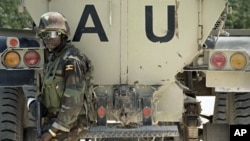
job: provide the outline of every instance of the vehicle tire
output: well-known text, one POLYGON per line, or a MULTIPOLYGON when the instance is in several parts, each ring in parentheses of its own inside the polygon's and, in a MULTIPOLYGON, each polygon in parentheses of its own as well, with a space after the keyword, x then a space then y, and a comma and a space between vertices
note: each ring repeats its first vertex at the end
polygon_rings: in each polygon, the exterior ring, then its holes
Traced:
POLYGON ((214 107, 213 122, 214 123, 227 123, 227 99, 228 93, 216 93, 215 103, 214 107))
POLYGON ((214 114, 213 123, 219 123, 238 124, 250 124, 250 102, 249 104, 250 97, 250 93, 217 93, 215 103, 214 114))
POLYGON ((24 96, 21 90, 22 89, 17 88, 1 87, 0 88, 0 135, 0 141, 23 141, 23 117, 24 99, 25 101, 24 96))
POLYGON ((234 123, 232 124, 250 124, 250 101, 249 103, 250 97, 250 93, 236 93, 235 95, 234 93, 234 98, 233 115, 234 115, 233 119, 234 123))

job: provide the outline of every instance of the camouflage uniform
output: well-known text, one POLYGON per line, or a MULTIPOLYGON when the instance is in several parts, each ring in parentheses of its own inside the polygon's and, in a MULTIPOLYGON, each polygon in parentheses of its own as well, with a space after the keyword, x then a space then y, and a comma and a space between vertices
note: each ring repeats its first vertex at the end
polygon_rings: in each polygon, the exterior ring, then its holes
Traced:
MULTIPOLYGON (((45 67, 42 79, 42 92, 40 97, 42 104, 46 106, 45 110, 49 113, 46 115, 40 114, 47 117, 44 118, 43 133, 41 140, 46 140, 54 136, 60 140, 68 136, 67 140, 76 140, 71 137, 76 137, 81 128, 82 134, 87 130, 83 130, 88 126, 89 121, 94 121, 94 107, 92 101, 92 94, 91 75, 92 69, 90 61, 85 55, 80 54, 80 51, 69 42, 70 30, 67 20, 61 13, 55 12, 47 12, 40 17, 40 21, 38 29, 38 35, 42 40, 46 48, 45 53, 45 67), (58 136, 53 132, 57 132, 59 131, 58 136), (52 131, 53 128, 56 131, 52 131)), ((30 111, 36 111, 36 109, 32 100, 28 100, 28 107, 32 107, 30 111)), ((33 116, 37 112, 32 112, 33 116)))
MULTIPOLYGON (((51 126, 50 122, 53 120, 52 126, 64 132, 64 135, 60 132, 58 136, 60 138, 70 132, 76 136, 76 132, 79 132, 78 128, 81 128, 81 131, 84 132, 84 128, 86 128, 89 120, 93 120, 93 112, 87 112, 93 110, 90 80, 91 80, 91 76, 89 74, 91 70, 90 62, 86 56, 79 53, 79 50, 70 44, 66 44, 61 51, 47 52, 48 58, 47 63, 44 72, 42 94, 41 98, 43 103, 48 110, 47 126, 43 129, 46 130, 51 126)), ((66 140, 73 140, 69 138, 66 140)))

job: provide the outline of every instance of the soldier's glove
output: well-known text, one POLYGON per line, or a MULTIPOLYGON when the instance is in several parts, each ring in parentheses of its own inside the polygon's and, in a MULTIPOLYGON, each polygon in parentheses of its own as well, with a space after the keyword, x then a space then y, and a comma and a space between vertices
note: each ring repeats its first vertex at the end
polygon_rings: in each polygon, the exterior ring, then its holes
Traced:
MULTIPOLYGON (((34 116, 36 119, 37 117, 37 112, 38 108, 37 110, 37 104, 35 99, 33 98, 29 98, 28 101, 27 106, 33 117, 34 116)), ((45 104, 44 106, 40 101, 41 115, 43 117, 45 117, 47 115, 48 111, 46 107, 45 108, 45 104)))

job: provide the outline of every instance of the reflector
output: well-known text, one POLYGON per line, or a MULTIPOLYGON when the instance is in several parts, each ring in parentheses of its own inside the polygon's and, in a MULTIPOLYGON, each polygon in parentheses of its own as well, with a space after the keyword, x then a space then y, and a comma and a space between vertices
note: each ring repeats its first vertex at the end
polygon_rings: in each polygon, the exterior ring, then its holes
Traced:
POLYGON ((145 107, 143 110, 143 116, 147 117, 151 115, 151 109, 149 107, 145 107))
POLYGON ((16 39, 11 39, 10 41, 10 45, 14 47, 17 46, 18 42, 16 39))
POLYGON ((19 42, 18 38, 14 37, 8 37, 6 41, 7 47, 19 47, 19 42))
POLYGON ((102 106, 98 108, 97 113, 98 117, 102 117, 101 118, 105 116, 106 115, 106 111, 104 107, 102 107, 102 106))

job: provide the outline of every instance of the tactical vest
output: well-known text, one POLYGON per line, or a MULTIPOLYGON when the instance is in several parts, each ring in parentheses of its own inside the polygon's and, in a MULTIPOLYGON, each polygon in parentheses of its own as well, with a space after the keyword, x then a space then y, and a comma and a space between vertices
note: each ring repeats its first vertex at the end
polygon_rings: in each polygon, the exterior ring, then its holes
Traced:
MULTIPOLYGON (((46 70, 46 72, 43 78, 43 83, 42 87, 43 91, 42 98, 43 104, 47 107, 49 112, 56 113, 60 111, 61 103, 61 99, 63 95, 65 86, 65 80, 63 76, 60 76, 56 75, 57 69, 61 62, 67 59, 68 55, 70 52, 68 48, 70 46, 66 46, 64 50, 62 52, 53 62, 49 62, 47 65, 45 72, 46 70)), ((86 66, 86 70, 84 70, 84 75, 86 82, 82 92, 84 93, 84 97, 86 98, 84 101, 84 111, 80 111, 84 114, 88 115, 90 119, 94 121, 95 117, 94 110, 93 98, 94 99, 93 91, 92 78, 92 74, 93 68, 89 59, 84 55, 80 56, 79 57, 80 61, 84 61, 86 66)))

